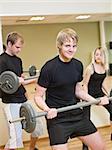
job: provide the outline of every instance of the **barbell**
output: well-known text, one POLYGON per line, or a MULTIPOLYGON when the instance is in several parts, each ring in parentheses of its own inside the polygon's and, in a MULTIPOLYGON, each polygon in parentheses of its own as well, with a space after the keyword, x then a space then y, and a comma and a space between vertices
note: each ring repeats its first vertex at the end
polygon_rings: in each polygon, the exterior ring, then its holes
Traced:
POLYGON ((24 70, 23 73, 29 73, 30 76, 35 76, 38 72, 39 74, 39 69, 38 71, 36 67, 37 66, 31 65, 28 70, 24 70))
MULTIPOLYGON (((19 83, 19 78, 18 77, 14 72, 10 71, 7 71, 3 72, 0 76, 0 89, 4 92, 8 94, 12 94, 17 91, 20 84, 19 83)), ((38 78, 38 75, 34 76, 32 76, 25 78, 24 79, 24 80, 28 80, 38 78)))
MULTIPOLYGON (((13 120, 8 121, 11 123, 15 123, 21 121, 22 126, 25 131, 29 133, 33 132, 35 128, 36 124, 36 118, 44 116, 48 115, 47 114, 47 112, 36 112, 36 114, 32 106, 28 103, 25 103, 21 105, 20 110, 20 117, 13 120)), ((80 108, 91 105, 100 103, 100 98, 94 101, 84 102, 85 101, 81 102, 80 102, 74 105, 64 107, 60 108, 57 109, 57 111, 58 113, 67 111, 75 109, 80 108)), ((112 99, 112 97, 109 97, 109 101, 111 101, 112 99)))

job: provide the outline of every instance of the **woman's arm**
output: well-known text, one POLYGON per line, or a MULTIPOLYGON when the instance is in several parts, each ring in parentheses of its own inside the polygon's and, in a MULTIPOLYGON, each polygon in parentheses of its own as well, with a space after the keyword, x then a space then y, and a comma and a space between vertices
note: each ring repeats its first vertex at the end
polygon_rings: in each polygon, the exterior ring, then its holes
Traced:
MULTIPOLYGON (((98 100, 96 99, 90 95, 85 91, 84 90, 81 83, 77 83, 76 85, 75 92, 77 98, 78 96, 78 98, 83 100, 86 101, 90 102, 91 101, 95 102, 98 100)), ((100 98, 100 102, 99 105, 104 105, 109 104, 109 101, 107 96, 102 97, 100 98)))
POLYGON ((92 69, 90 65, 86 68, 83 78, 83 87, 84 91, 88 93, 88 84, 92 73, 92 69))
POLYGON ((102 87, 102 89, 104 93, 106 96, 110 96, 110 90, 111 92, 112 85, 111 81, 108 76, 107 76, 103 82, 102 87))

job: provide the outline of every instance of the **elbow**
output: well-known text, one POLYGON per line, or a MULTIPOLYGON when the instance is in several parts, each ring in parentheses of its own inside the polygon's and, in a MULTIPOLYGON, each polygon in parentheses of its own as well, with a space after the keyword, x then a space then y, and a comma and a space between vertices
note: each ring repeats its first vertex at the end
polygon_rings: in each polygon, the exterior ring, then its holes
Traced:
POLYGON ((79 93, 79 92, 76 91, 75 94, 78 99, 80 94, 79 93))

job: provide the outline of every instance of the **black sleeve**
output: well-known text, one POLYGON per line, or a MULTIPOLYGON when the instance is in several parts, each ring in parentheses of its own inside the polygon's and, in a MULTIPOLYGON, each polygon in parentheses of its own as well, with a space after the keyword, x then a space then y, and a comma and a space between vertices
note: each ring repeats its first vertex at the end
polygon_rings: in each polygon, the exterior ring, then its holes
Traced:
POLYGON ((22 60, 20 58, 20 62, 21 70, 21 74, 23 74, 23 67, 22 60))
MULTIPOLYGON (((0 74, 4 72, 7 68, 7 66, 3 60, 1 56, 0 57, 0 74)), ((2 96, 2 92, 0 88, 0 99, 2 96)))
POLYGON ((80 66, 81 70, 80 82, 81 81, 83 80, 83 65, 84 64, 80 63, 81 68, 80 66))
POLYGON ((78 82, 81 82, 83 79, 83 66, 82 62, 78 60, 76 63, 76 66, 79 74, 78 78, 78 82))
POLYGON ((5 71, 7 70, 7 65, 4 61, 0 55, 0 74, 5 71))
POLYGON ((49 86, 50 80, 49 72, 47 68, 48 68, 47 65, 44 65, 41 70, 40 73, 38 80, 38 84, 43 87, 47 88, 49 86))

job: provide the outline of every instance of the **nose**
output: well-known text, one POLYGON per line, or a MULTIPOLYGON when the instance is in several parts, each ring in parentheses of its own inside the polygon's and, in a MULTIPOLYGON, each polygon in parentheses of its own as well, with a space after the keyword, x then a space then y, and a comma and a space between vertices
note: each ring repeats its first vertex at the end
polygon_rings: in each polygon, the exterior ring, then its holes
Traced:
POLYGON ((74 47, 72 46, 70 46, 70 51, 74 51, 74 47))
POLYGON ((21 48, 18 48, 19 53, 21 50, 21 48))

